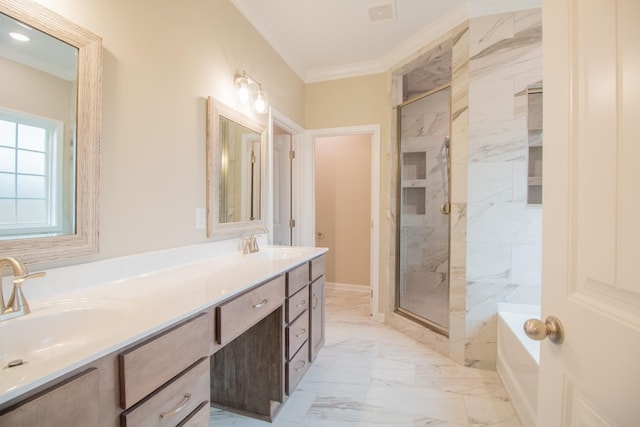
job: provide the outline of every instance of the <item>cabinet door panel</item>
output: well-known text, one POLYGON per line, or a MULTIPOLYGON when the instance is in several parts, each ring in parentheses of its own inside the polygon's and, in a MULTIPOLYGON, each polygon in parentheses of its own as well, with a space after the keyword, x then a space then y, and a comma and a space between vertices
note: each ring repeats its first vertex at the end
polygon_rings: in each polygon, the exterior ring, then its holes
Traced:
POLYGON ((325 338, 325 296, 324 292, 325 282, 325 277, 322 276, 310 285, 310 301, 311 305, 310 312, 310 328, 309 351, 309 359, 312 363, 314 361, 319 351, 324 344, 325 338))
POLYGON ((99 426, 99 378, 97 369, 92 368, 47 390, 15 408, 9 408, 4 414, 0 415, 0 426, 7 427, 27 426, 32 427, 67 427, 72 426, 95 427, 99 426))

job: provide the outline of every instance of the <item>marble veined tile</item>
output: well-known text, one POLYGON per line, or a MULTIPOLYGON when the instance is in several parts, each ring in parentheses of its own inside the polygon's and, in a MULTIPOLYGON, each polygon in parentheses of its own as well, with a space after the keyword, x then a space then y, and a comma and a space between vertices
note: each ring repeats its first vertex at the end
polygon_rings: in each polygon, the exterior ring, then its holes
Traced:
POLYGON ((473 56, 478 54, 488 47, 513 38, 514 36, 514 15, 510 13, 506 14, 492 15, 472 19, 470 23, 470 33, 469 37, 470 47, 470 55, 473 56))
MULTIPOLYGON (((510 243, 504 242, 481 241, 477 242, 473 241, 467 241, 467 280, 471 282, 487 282, 503 284, 507 284, 511 283, 512 256, 512 248, 510 243)), ((467 301, 469 301, 470 294, 467 288, 467 301)))
POLYGON ((415 419, 430 418, 442 421, 463 424, 468 422, 464 400, 461 396, 445 397, 450 395, 432 389, 413 387, 383 387, 377 388, 373 385, 370 390, 370 394, 367 398, 367 403, 372 405, 390 410, 398 411, 409 415, 415 419))
POLYGON ((542 218, 539 210, 527 208, 523 203, 511 203, 507 202, 487 203, 469 203, 467 207, 468 221, 467 237, 469 242, 500 242, 523 243, 539 243, 541 239, 541 225, 542 218))
POLYGON ((488 122, 512 120, 514 115, 513 86, 513 80, 507 79, 477 82, 472 80, 469 86, 469 121, 470 127, 479 122, 488 122))
POLYGON ((493 162, 489 163, 470 163, 468 166, 468 202, 507 202, 513 200, 513 168, 512 163, 506 162, 493 162))
POLYGON ((535 8, 537 9, 532 9, 520 11, 514 13, 514 33, 517 34, 533 29, 541 29, 542 25, 542 12, 540 8, 535 8))
POLYGON ((485 397, 465 396, 464 399, 467 410, 469 414, 469 425, 475 427, 520 427, 520 423, 514 409, 510 403, 500 400, 485 397))
POLYGON ((529 285, 540 286, 541 282, 541 244, 536 243, 534 244, 513 244, 512 249, 512 283, 520 285, 529 285))

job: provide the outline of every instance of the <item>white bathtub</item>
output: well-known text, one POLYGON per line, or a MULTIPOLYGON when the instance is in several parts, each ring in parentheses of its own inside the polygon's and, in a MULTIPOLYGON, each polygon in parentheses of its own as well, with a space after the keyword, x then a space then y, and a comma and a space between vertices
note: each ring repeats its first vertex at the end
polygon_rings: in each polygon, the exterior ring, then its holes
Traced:
POLYGON ((520 304, 504 304, 499 304, 497 342, 498 346, 497 363, 497 371, 511 399, 513 405, 524 427, 536 427, 536 422, 539 357, 540 351, 539 342, 530 339, 524 334, 523 325, 528 318, 540 318, 540 306, 520 304))

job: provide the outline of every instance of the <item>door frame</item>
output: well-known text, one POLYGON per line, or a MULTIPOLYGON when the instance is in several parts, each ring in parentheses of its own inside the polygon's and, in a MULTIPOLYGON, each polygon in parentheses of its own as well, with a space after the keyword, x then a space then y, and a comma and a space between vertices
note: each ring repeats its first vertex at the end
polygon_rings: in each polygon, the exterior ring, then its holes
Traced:
MULTIPOLYGON (((273 228, 273 211, 274 207, 273 202, 273 197, 275 186, 273 178, 273 156, 274 138, 273 127, 275 125, 292 135, 291 145, 293 151, 298 152, 304 146, 307 131, 301 126, 274 108, 270 108, 267 163, 269 166, 266 172, 269 191, 266 204, 266 223, 271 231, 273 228)), ((304 213, 301 209, 301 198, 304 193, 305 184, 303 167, 292 167, 292 208, 291 217, 297 221, 292 233, 292 246, 314 246, 304 241, 302 229, 305 222, 301 218, 305 218, 304 213), (295 186, 296 183, 302 183, 302 185, 295 186)), ((269 244, 273 244, 273 234, 269 232, 269 244)))
POLYGON ((370 313, 373 319, 384 322, 384 315, 379 308, 380 280, 379 262, 380 258, 380 227, 381 223, 380 208, 380 157, 381 133, 379 124, 365 125, 308 130, 304 150, 299 150, 301 163, 303 171, 303 183, 302 188, 312 189, 300 195, 301 207, 301 218, 312 218, 309 224, 301 224, 300 230, 302 234, 301 239, 306 245, 315 246, 315 146, 317 138, 357 135, 366 134, 371 135, 371 207, 370 218, 371 222, 370 247, 370 313))

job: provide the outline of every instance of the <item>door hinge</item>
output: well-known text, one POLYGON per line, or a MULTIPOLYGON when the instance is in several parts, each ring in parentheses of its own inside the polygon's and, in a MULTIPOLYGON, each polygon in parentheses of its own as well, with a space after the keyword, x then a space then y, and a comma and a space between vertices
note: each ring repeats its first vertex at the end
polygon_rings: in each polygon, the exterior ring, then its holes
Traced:
POLYGON ((295 219, 290 219, 289 222, 289 227, 291 228, 295 228, 295 219))
POLYGON ((289 152, 289 156, 291 160, 294 160, 295 158, 295 152, 294 150, 290 150, 289 152))

